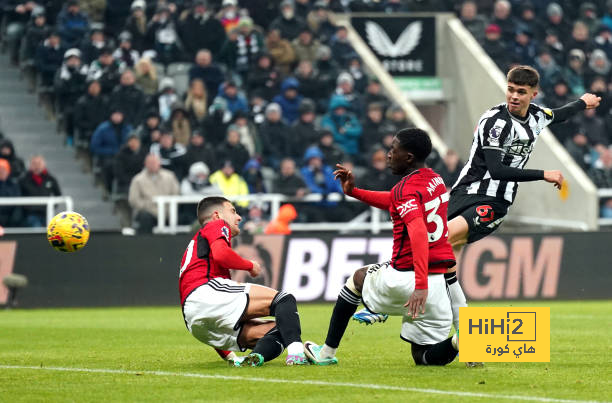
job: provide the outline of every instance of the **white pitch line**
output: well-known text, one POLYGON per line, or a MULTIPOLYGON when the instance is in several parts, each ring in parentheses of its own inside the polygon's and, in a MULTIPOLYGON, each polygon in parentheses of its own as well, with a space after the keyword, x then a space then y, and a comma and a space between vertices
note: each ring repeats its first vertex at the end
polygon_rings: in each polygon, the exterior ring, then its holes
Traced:
POLYGON ((473 397, 493 399, 507 399, 512 400, 563 403, 603 403, 598 401, 588 400, 579 400, 550 398, 533 396, 513 395, 504 395, 487 393, 452 391, 398 386, 378 384, 363 384, 339 382, 331 382, 312 380, 293 380, 221 375, 214 375, 195 373, 182 373, 162 371, 107 369, 33 366, 0 365, 0 369, 16 369, 39 370, 66 372, 75 372, 108 374, 141 375, 169 376, 223 380, 229 380, 249 382, 257 382, 287 384, 304 384, 333 387, 347 387, 354 388, 396 391, 455 396, 464 397, 473 397))

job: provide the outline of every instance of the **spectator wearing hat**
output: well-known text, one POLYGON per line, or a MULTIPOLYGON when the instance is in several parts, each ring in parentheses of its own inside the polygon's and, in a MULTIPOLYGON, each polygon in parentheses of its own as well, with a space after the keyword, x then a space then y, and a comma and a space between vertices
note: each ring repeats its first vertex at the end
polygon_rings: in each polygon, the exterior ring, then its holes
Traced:
POLYGON ((179 195, 179 183, 172 171, 162 168, 159 156, 154 154, 150 154, 146 156, 144 169, 134 177, 130 184, 128 200, 131 207, 134 213, 134 219, 139 233, 151 233, 154 227, 157 223, 157 204, 153 201, 154 196, 179 195))
MULTIPOLYGON (((24 177, 20 180, 21 195, 25 197, 38 197, 61 196, 61 191, 58 182, 55 177, 48 172, 44 158, 38 154, 31 157, 28 170, 24 177)), ((27 227, 42 227, 46 226, 46 206, 28 206, 24 207, 25 223, 27 227)))
POLYGON ((590 2, 581 2, 579 12, 578 20, 586 25, 590 36, 594 36, 596 32, 600 25, 600 20, 598 16, 598 12, 597 7, 594 3, 590 2))
POLYGON ((108 100, 101 92, 101 86, 99 81, 93 79, 87 86, 87 90, 85 94, 81 95, 76 104, 74 111, 75 139, 77 140, 76 145, 89 151, 91 137, 96 128, 109 117, 108 100))
POLYGON ((543 46, 547 48, 554 59, 557 65, 562 66, 565 64, 565 46, 560 40, 557 32, 554 29, 550 28, 545 31, 544 44, 543 46))
POLYGON ((336 31, 335 25, 330 21, 329 14, 329 8, 325 0, 318 0, 314 3, 312 11, 309 12, 307 18, 307 24, 314 34, 321 42, 321 43, 328 44, 336 31))
POLYGON ((217 18, 221 23, 228 34, 238 26, 241 20, 241 16, 238 8, 238 4, 237 0, 223 0, 221 4, 221 8, 217 14, 217 18))
POLYGON ((281 93, 273 98, 273 102, 277 103, 281 106, 282 114, 286 122, 290 125, 294 123, 299 118, 299 112, 298 110, 303 98, 303 96, 298 93, 299 83, 294 77, 289 77, 282 82, 281 89, 281 93))
POLYGON ((185 106, 192 128, 197 127, 201 127, 207 115, 208 109, 208 98, 205 83, 200 79, 198 78, 191 81, 190 86, 185 98, 185 106))
POLYGON ((192 134, 190 141, 187 147, 185 158, 187 167, 199 161, 206 163, 207 166, 212 169, 216 169, 218 165, 217 162, 217 156, 215 151, 202 132, 196 129, 192 134))
POLYGON ((141 58, 136 64, 134 69, 136 80, 136 84, 143 92, 147 98, 151 98, 157 93, 159 84, 158 76, 156 68, 152 62, 149 58, 141 58))
POLYGON ((189 69, 189 78, 190 82, 197 78, 202 80, 205 83, 207 92, 207 101, 210 105, 217 94, 219 86, 222 84, 225 78, 223 73, 217 65, 213 63, 212 54, 208 49, 202 49, 197 52, 195 59, 195 64, 189 69))
POLYGON ((227 129, 226 140, 217 147, 217 159, 220 161, 231 161, 233 166, 235 167, 237 171, 242 171, 242 170, 250 157, 246 147, 241 142, 239 128, 235 125, 231 124, 227 129))
POLYGON ((121 194, 129 192, 129 186, 132 180, 144 167, 144 161, 148 151, 143 147, 139 136, 136 132, 132 132, 127 138, 126 143, 121 147, 114 160, 114 175, 117 181, 117 187, 116 191, 121 194))
POLYGON ((292 41, 297 38, 306 26, 306 24, 302 17, 296 15, 293 1, 289 0, 283 0, 280 4, 280 15, 269 25, 269 30, 278 30, 282 38, 292 41))
POLYGON ((321 91, 323 91, 327 94, 333 92, 336 85, 336 81, 340 72, 338 65, 332 57, 331 49, 327 46, 321 46, 318 51, 316 67, 321 87, 321 91))
POLYGON ((275 66, 274 60, 268 53, 262 53, 257 58, 255 66, 249 71, 246 85, 249 93, 257 93, 265 99, 269 101, 277 94, 280 88, 281 78, 281 74, 275 66))
POLYGON ((127 69, 122 73, 119 85, 116 86, 110 96, 109 102, 112 108, 118 108, 124 112, 126 122, 132 125, 136 125, 140 123, 144 114, 144 108, 146 104, 146 99, 144 93, 135 84, 135 76, 132 70, 127 69))
POLYGON ((296 55, 296 61, 300 62, 304 60, 307 60, 313 63, 316 61, 317 55, 318 50, 321 45, 318 39, 315 39, 313 34, 311 30, 305 24, 297 37, 298 38, 293 39, 291 43, 296 55))
POLYGON ((240 141, 247 150, 250 157, 260 157, 262 149, 260 138, 254 124, 250 121, 247 113, 239 110, 232 118, 232 122, 236 127, 240 135, 240 141))
POLYGON ((112 48, 106 47, 101 50, 97 60, 92 62, 89 67, 87 80, 91 81, 92 80, 98 80, 101 85, 102 93, 106 95, 110 95, 114 88, 119 84, 120 78, 124 68, 112 55, 112 48))
POLYGON ((232 117, 231 113, 227 108, 227 103, 224 98, 216 97, 215 99, 209 108, 207 117, 205 118, 202 129, 208 141, 215 147, 225 141, 227 128, 232 117))
MULTIPOLYGON (((212 173, 209 179, 210 183, 219 187, 223 195, 228 197, 248 195, 249 193, 248 186, 244 179, 238 174, 231 160, 226 160, 220 169, 212 173)), ((239 201, 234 204, 243 209, 248 207, 249 202, 245 200, 246 201, 239 201)))
POLYGON ((40 7, 32 9, 31 19, 26 29, 25 34, 21 48, 21 54, 20 56, 21 62, 27 65, 34 65, 34 61, 36 56, 36 51, 40 43, 42 43, 48 36, 51 29, 47 24, 44 8, 40 7))
POLYGON ((598 49, 603 50, 606 54, 608 60, 612 60, 612 28, 606 24, 602 23, 596 33, 594 40, 594 46, 598 49))
POLYGON ((564 70, 563 74, 567 81, 569 87, 572 94, 578 96, 584 93, 585 89, 584 79, 585 61, 585 55, 583 51, 579 49, 570 49, 568 56, 568 63, 564 70))
POLYGON ((584 74, 585 83, 589 84, 597 77, 603 77, 606 82, 612 82, 611 63, 606 54, 603 50, 599 49, 594 49, 591 54, 589 58, 588 65, 584 74))
POLYGON ((167 4, 159 3, 156 12, 149 23, 147 29, 147 42, 153 44, 152 48, 156 51, 156 60, 166 66, 171 63, 177 60, 181 60, 183 56, 183 47, 178 35, 174 18, 172 14, 176 10, 176 6, 172 3, 167 4))
POLYGON ((333 134, 334 140, 347 155, 356 156, 359 152, 359 145, 362 132, 362 127, 354 114, 349 111, 351 106, 344 96, 334 95, 330 101, 328 112, 323 118, 321 122, 321 127, 330 130, 333 134))
POLYGON ((125 25, 126 20, 130 13, 132 2, 131 0, 105 0, 106 6, 104 13, 104 23, 106 32, 113 36, 117 35, 122 30, 125 25))
POLYGON ((132 34, 128 31, 122 31, 118 37, 119 46, 113 53, 113 57, 128 68, 134 68, 140 57, 139 52, 132 47, 132 34))
POLYGON ((161 120, 160 116, 155 109, 151 109, 146 112, 143 123, 141 123, 135 131, 138 135, 141 140, 142 145, 146 150, 150 149, 151 144, 158 143, 161 136, 160 128, 161 120))
POLYGON ((131 3, 130 10, 130 14, 127 19, 124 29, 132 34, 132 44, 133 48, 141 53, 148 48, 153 46, 151 44, 147 44, 146 40, 147 28, 147 17, 145 12, 146 6, 145 0, 135 0, 131 3))
POLYGON ((176 142, 186 147, 189 142, 192 130, 191 124, 188 113, 184 105, 180 101, 176 101, 171 108, 172 109, 169 121, 170 126, 176 142))
POLYGON ((363 68, 361 60, 358 55, 355 55, 349 59, 348 66, 348 72, 352 77, 354 82, 353 87, 357 94, 362 94, 367 86, 368 82, 368 78, 363 68))
POLYGON ((360 112, 365 114, 370 104, 375 102, 380 104, 383 108, 383 113, 388 108, 389 104, 389 100, 385 94, 383 93, 382 86, 378 77, 373 77, 369 78, 366 86, 363 93, 360 98, 360 103, 364 109, 360 112))
POLYGON ((292 138, 292 143, 290 149, 291 153, 290 156, 295 159, 301 158, 308 147, 317 143, 319 135, 315 122, 316 116, 316 105, 311 99, 305 98, 301 102, 298 109, 299 118, 294 122, 291 128, 292 138))
POLYGON ((612 93, 608 91, 608 82, 603 76, 595 76, 591 81, 588 90, 589 92, 601 97, 600 105, 596 111, 598 116, 600 116, 606 120, 606 125, 608 128, 607 132, 610 133, 610 141, 612 144, 612 93))
POLYGON ((540 49, 536 58, 534 67, 537 69, 540 75, 540 86, 545 96, 551 92, 556 81, 562 74, 560 66, 556 62, 550 51, 550 48, 543 46, 540 49))
POLYGON ((120 148, 127 140, 128 135, 132 132, 132 126, 125 120, 123 111, 119 108, 111 106, 111 112, 109 118, 98 126, 91 137, 90 148, 92 156, 96 158, 96 165, 101 168, 102 179, 106 190, 110 192, 114 173, 114 158, 117 154, 120 148))
POLYGON ((391 127, 390 131, 391 130, 395 132, 405 128, 414 127, 414 125, 408 118, 403 108, 398 104, 394 104, 387 110, 386 117, 388 122, 391 127))
POLYGON ((335 164, 346 160, 346 155, 342 149, 334 140, 333 134, 331 130, 326 128, 322 128, 319 132, 319 138, 317 143, 315 144, 318 148, 323 154, 323 161, 327 164, 331 166, 335 166, 335 164))
POLYGON ((349 59, 355 55, 356 53, 352 46, 348 40, 348 32, 345 26, 338 26, 335 34, 330 41, 330 45, 332 56, 339 66, 347 66, 349 59))
POLYGON ((222 194, 221 189, 217 186, 211 184, 209 180, 210 170, 207 164, 201 161, 197 161, 190 165, 188 175, 180 182, 180 195, 194 195, 209 196, 222 194))
POLYGON ((384 133, 383 127, 384 123, 384 106, 376 102, 368 104, 366 115, 362 123, 363 130, 360 141, 360 152, 366 154, 371 153, 375 145, 379 144, 382 140, 384 133))
POLYGON ((507 48, 501 38, 502 32, 500 27, 496 24, 489 24, 485 31, 485 42, 484 40, 483 48, 487 54, 491 57, 496 64, 502 71, 506 71, 510 63, 510 56, 507 48))
POLYGON ((66 51, 64 55, 64 61, 55 78, 55 90, 60 110, 64 115, 66 133, 68 137, 68 144, 72 146, 72 141, 74 133, 74 108, 79 97, 85 92, 86 84, 86 75, 87 67, 82 65, 81 60, 81 51, 75 48, 66 51))
POLYGON ((513 62, 524 65, 534 65, 537 54, 537 43, 533 37, 533 33, 527 26, 519 25, 516 31, 513 49, 513 62))
POLYGON ((235 82, 230 80, 223 83, 220 87, 218 93, 218 97, 223 99, 226 103, 228 111, 233 115, 238 111, 248 112, 248 104, 244 96, 239 93, 237 85, 235 82))
POLYGON ((483 16, 479 14, 476 2, 472 0, 465 0, 461 5, 459 15, 460 20, 463 24, 479 43, 483 45, 485 37, 486 20, 483 16))
POLYGON ((501 31, 501 38, 504 44, 508 45, 514 42, 516 27, 516 21, 512 14, 512 10, 511 3, 507 0, 496 0, 493 9, 493 15, 490 22, 500 27, 501 31))
POLYGON ((78 45, 89 29, 89 20, 85 13, 81 12, 78 1, 76 0, 68 0, 57 18, 57 26, 58 32, 65 46, 70 48, 78 46, 78 45))
POLYGON ((571 25, 564 17, 564 10, 557 2, 549 3, 546 9, 546 15, 547 19, 544 25, 546 30, 553 29, 557 34, 559 38, 569 38, 571 34, 572 29, 571 25))
POLYGON ((160 159, 162 167, 171 171, 179 181, 186 175, 188 167, 186 161, 186 147, 181 144, 176 142, 171 128, 166 125, 162 125, 160 129, 161 134, 159 142, 151 145, 149 152, 158 156, 160 159))
MULTIPOLYGON (((331 193, 342 193, 340 182, 335 179, 333 174, 333 170, 323 159, 323 154, 317 146, 311 146, 306 151, 303 158, 304 165, 301 169, 300 172, 308 188, 309 193, 320 194, 325 196, 331 193)), ((332 207, 337 206, 337 202, 330 202, 325 200, 315 204, 307 211, 308 221, 337 221, 338 211, 332 207)))
POLYGON ((294 73, 294 77, 298 80, 300 92, 305 98, 309 98, 315 103, 316 111, 324 111, 326 110, 329 93, 328 88, 321 83, 317 72, 314 68, 312 62, 308 60, 302 60, 298 65, 294 73))
POLYGON ((9 162, 10 166, 10 177, 19 180, 25 172, 25 165, 23 160, 17 156, 14 147, 13 143, 8 139, 4 139, 0 141, 0 158, 4 159, 9 162))
POLYGON ((51 31, 48 36, 38 47, 36 53, 36 58, 35 62, 36 68, 40 75, 41 81, 41 85, 44 87, 52 87, 53 85, 56 72, 61 66, 64 58, 64 49, 62 45, 60 37, 57 32, 51 31))
POLYGON ((267 32, 265 43, 268 52, 274 61, 276 66, 282 75, 286 76, 291 70, 296 58, 295 52, 289 40, 282 38, 279 30, 273 29, 267 32))
POLYGON ((528 31, 532 33, 532 39, 533 39, 539 42, 544 39, 544 26, 541 19, 537 18, 535 6, 530 0, 526 0, 520 3, 519 10, 519 14, 517 20, 517 24, 521 26, 526 27, 528 31))
POLYGON ((208 49, 215 57, 219 54, 221 47, 227 38, 225 29, 220 21, 211 14, 207 7, 205 0, 195 0, 193 4, 192 8, 182 15, 179 21, 179 35, 184 45, 187 56, 190 60, 196 57, 197 52, 201 49, 208 49))
POLYGON ((159 90, 157 98, 157 106, 162 122, 167 122, 170 118, 172 105, 179 101, 179 97, 176 92, 174 80, 170 77, 165 77, 160 80, 159 85, 159 90))
POLYGON ((263 36, 254 26, 252 19, 248 17, 241 17, 239 24, 236 28, 228 33, 228 37, 221 49, 219 55, 219 60, 227 65, 228 69, 245 77, 260 53, 265 51, 265 46, 263 36))
MULTIPOLYGON (((14 178, 10 177, 11 169, 10 163, 5 159, 0 158, 0 198, 13 197, 17 197, 21 196, 21 190, 18 182, 14 178)), ((18 206, 0 206, 0 227, 18 227, 22 225, 23 216, 23 209, 18 206)))
POLYGON ((82 55, 82 62, 86 65, 90 65, 93 61, 97 60, 101 52, 108 44, 105 37, 103 30, 97 27, 91 29, 88 40, 83 43, 80 48, 82 55))
POLYGON ((338 75, 336 82, 336 88, 332 96, 342 96, 349 104, 348 108, 351 112, 358 113, 363 110, 363 106, 361 104, 361 98, 355 89, 355 83, 352 75, 345 71, 338 75))
POLYGON ((271 103, 266 106, 265 113, 265 119, 259 128, 259 132, 262 144, 262 153, 264 165, 277 168, 280 161, 283 157, 290 155, 291 139, 289 128, 282 120, 282 110, 279 104, 275 103, 271 103))
POLYGON ((257 159, 253 158, 247 161, 242 171, 242 176, 247 184, 250 194, 261 193, 267 193, 268 191, 265 185, 263 176, 261 170, 262 167, 260 162, 257 159))

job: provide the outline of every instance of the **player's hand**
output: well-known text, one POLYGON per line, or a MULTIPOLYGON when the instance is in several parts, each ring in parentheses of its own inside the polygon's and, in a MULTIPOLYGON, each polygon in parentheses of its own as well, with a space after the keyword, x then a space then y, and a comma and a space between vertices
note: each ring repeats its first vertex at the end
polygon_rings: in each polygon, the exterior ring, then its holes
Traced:
POLYGON ((334 172, 334 178, 340 180, 342 184, 343 192, 350 195, 353 191, 355 186, 354 175, 353 177, 352 171, 348 170, 347 168, 340 164, 336 164, 336 168, 337 168, 334 172))
POLYGON ((256 261, 252 260, 253 266, 253 267, 249 272, 250 276, 254 278, 258 276, 261 272, 262 270, 260 264, 256 261))
POLYGON ((599 105, 601 101, 601 97, 595 95, 590 93, 586 93, 579 98, 584 101, 586 104, 586 109, 590 109, 597 108, 599 105))
POLYGON ((549 171, 544 171, 544 179, 546 182, 553 183, 557 189, 561 189, 564 178, 562 173, 558 170, 547 170, 549 171))
POLYGON ((416 289, 411 296, 408 302, 403 306, 408 308, 408 315, 414 319, 418 317, 419 313, 424 315, 425 311, 425 304, 428 294, 428 289, 416 289))

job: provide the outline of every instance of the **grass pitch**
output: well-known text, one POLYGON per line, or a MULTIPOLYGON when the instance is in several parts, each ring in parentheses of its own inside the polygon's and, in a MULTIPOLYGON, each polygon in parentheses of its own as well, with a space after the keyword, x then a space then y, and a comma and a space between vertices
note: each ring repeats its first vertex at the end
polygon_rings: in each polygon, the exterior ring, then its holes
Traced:
MULTIPOLYGON (((185 329, 179 307, 28 310, 0 311, 0 401, 331 401, 478 401, 604 401, 612 399, 612 356, 609 330, 612 326, 612 302, 549 302, 496 303, 485 306, 551 306, 551 363, 490 363, 484 368, 469 369, 457 361, 446 367, 416 367, 411 358, 409 345, 399 339, 400 318, 390 318, 386 324, 367 327, 351 322, 338 352, 339 366, 284 367, 284 355, 260 368, 231 368, 219 359, 212 349, 198 342, 185 329)), ((300 309, 304 340, 324 341, 332 305, 302 305, 300 309)))

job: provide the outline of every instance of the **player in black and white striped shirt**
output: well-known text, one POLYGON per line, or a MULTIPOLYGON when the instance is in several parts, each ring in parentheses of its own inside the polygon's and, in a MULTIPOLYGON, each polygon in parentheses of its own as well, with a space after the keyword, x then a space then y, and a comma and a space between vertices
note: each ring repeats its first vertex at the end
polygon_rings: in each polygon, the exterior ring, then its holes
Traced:
MULTIPOLYGON (((597 108, 602 98, 586 93, 576 101, 554 110, 547 109, 531 103, 538 92, 539 76, 536 70, 528 66, 517 66, 510 70, 507 76, 506 102, 490 109, 481 116, 475 131, 469 158, 451 192, 448 210, 449 241, 457 253, 465 243, 472 243, 490 234, 499 227, 515 197, 519 182, 542 180, 551 183, 560 189, 564 179, 560 170, 523 169, 542 130, 551 123, 561 122, 585 109, 597 108)), ((462 291, 456 279, 456 266, 445 275, 452 302, 454 324, 458 327, 458 307, 467 305, 462 291)))

